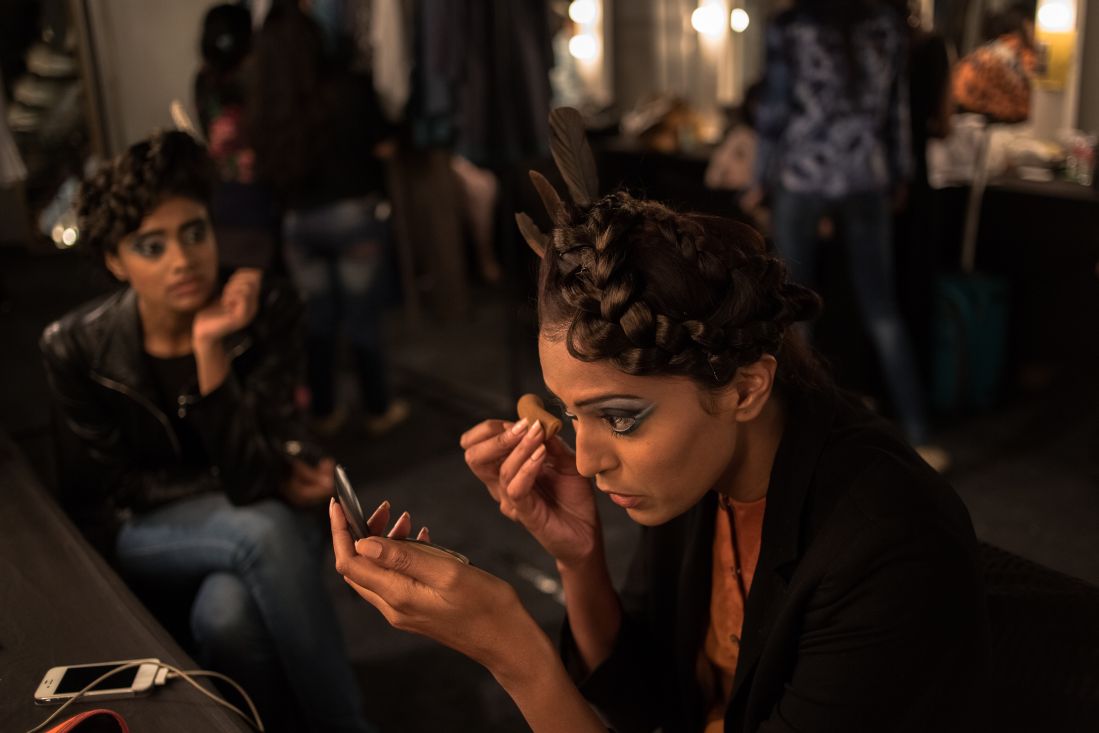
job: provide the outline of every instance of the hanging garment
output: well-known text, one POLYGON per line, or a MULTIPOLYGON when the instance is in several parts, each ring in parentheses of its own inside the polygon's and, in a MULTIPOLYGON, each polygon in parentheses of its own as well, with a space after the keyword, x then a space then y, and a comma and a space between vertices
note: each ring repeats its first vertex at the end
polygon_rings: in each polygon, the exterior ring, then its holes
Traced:
MULTIPOLYGON (((0 93, 0 187, 5 188, 14 186, 24 181, 27 175, 27 171, 7 123, 6 101, 4 95, 0 93)), ((3 81, 0 77, 0 89, 3 89, 3 81)))
POLYGON ((393 123, 402 119, 411 93, 411 69, 412 61, 409 22, 410 9, 404 0, 374 0, 371 21, 371 37, 374 86, 387 118, 393 123))

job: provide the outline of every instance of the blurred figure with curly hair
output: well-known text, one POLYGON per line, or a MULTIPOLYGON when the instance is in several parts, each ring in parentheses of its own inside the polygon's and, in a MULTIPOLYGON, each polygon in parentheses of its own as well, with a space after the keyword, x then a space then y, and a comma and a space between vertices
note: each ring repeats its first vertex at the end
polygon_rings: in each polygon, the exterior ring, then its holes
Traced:
POLYGON ((203 147, 183 132, 166 132, 136 143, 82 185, 78 224, 91 252, 125 288, 79 308, 46 328, 41 341, 47 374, 63 426, 80 444, 76 463, 67 461, 63 490, 74 516, 137 591, 152 602, 188 598, 190 639, 183 639, 202 663, 235 677, 255 699, 272 729, 297 730, 292 699, 313 731, 365 731, 355 680, 342 646, 337 620, 317 572, 321 537, 304 509, 325 502, 333 491, 332 459, 302 460, 310 453, 294 407, 293 393, 301 373, 300 304, 288 288, 262 280, 259 270, 236 269, 223 283, 219 278, 218 251, 208 211, 213 166, 203 147), (292 696, 280 691, 289 682, 292 696))

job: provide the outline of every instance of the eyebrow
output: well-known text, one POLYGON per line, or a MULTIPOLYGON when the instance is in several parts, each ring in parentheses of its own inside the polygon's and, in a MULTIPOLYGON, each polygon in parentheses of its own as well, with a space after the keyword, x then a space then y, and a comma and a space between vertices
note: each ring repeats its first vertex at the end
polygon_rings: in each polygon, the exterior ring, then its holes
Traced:
MULTIPOLYGON (((166 229, 161 228, 136 232, 134 235, 135 240, 151 236, 161 236, 166 233, 166 229)), ((184 222, 178 227, 177 231, 181 231, 196 224, 203 224, 208 220, 204 217, 198 216, 184 222)))
MULTIPOLYGON (((576 403, 577 408, 589 406, 595 404, 617 399, 648 401, 648 399, 637 395, 616 393, 610 393, 612 394, 600 395, 582 400, 576 403)), ((546 386, 546 388, 551 397, 564 406, 564 401, 562 400, 546 386)))

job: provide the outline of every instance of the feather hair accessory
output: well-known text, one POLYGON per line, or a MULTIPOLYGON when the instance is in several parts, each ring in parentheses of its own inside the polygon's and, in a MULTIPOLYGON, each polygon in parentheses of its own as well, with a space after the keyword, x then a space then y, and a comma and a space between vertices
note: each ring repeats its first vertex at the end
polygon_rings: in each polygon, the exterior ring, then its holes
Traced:
POLYGON ((551 152, 558 168, 568 188, 570 196, 576 205, 583 208, 589 207, 598 197, 598 183, 594 157, 588 143, 583 119, 578 111, 570 107, 562 107, 552 110, 549 120, 551 132, 551 152))
MULTIPOLYGON (((549 118, 551 133, 550 148, 556 165, 564 180, 573 204, 582 209, 590 207, 598 196, 598 180, 594 157, 587 139, 582 116, 575 108, 561 107, 551 111, 549 118)), ((537 171, 531 170, 529 176, 554 226, 567 226, 571 221, 574 209, 564 201, 547 179, 537 171)), ((552 238, 538 228, 527 214, 521 212, 516 214, 516 222, 526 242, 540 258, 544 257, 552 238)))

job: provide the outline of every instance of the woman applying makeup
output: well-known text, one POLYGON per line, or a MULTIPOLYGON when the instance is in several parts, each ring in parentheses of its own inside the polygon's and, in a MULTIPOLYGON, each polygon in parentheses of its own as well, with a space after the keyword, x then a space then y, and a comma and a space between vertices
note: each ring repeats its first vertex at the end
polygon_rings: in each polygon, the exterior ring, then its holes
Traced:
MULTIPOLYGON (((559 437, 547 441, 540 423, 485 421, 461 436, 467 463, 505 515, 522 524, 555 560, 566 595, 566 621, 558 652, 505 583, 475 568, 430 556, 409 544, 374 537, 352 544, 339 511, 331 512, 338 571, 396 627, 430 636, 483 664, 503 685, 535 731, 935 731, 968 729, 967 709, 984 664, 986 623, 973 529, 961 500, 893 429, 832 385, 792 326, 816 315, 820 302, 812 292, 788 280, 783 262, 768 254, 759 235, 743 225, 707 216, 687 215, 619 193, 598 199, 566 172, 574 205, 542 188, 556 226, 551 239, 521 221, 525 237, 542 255, 538 298, 542 376, 575 429, 575 453, 559 437), (610 582, 594 496, 601 490, 643 528, 626 586, 619 593, 610 582)), ((384 510, 371 520, 380 535, 388 519, 384 510)))

